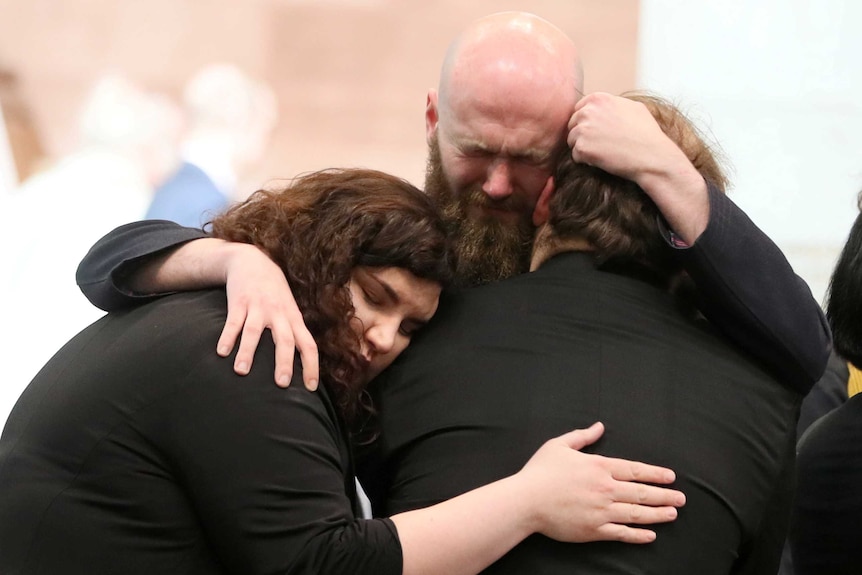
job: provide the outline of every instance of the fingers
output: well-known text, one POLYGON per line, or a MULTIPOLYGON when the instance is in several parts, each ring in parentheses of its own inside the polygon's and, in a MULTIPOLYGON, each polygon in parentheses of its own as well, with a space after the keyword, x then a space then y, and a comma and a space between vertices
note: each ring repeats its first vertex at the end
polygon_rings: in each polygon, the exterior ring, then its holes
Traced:
POLYGON ((607 458, 605 464, 611 473, 613 478, 620 481, 632 481, 652 483, 667 484, 675 482, 675 474, 671 469, 623 459, 607 458))
POLYGON ((279 320, 274 321, 270 329, 275 346, 275 361, 274 376, 276 384, 280 387, 286 388, 290 385, 293 375, 293 371, 295 351, 295 341, 290 323, 279 315, 279 320))
POLYGON ((303 383, 308 390, 313 391, 317 389, 319 378, 318 349, 313 337, 305 325, 303 316, 293 301, 293 307, 275 315, 278 319, 270 326, 276 350, 275 381, 281 387, 289 387, 293 373, 295 351, 299 352, 302 364, 303 383))
POLYGON ((576 104, 574 109, 575 113, 576 113, 589 104, 595 102, 600 102, 604 99, 612 98, 613 96, 611 94, 604 92, 593 92, 582 97, 578 100, 576 104))
POLYGON ((634 504, 655 507, 671 506, 678 507, 685 505, 686 499, 684 494, 680 491, 641 483, 627 482, 617 482, 615 486, 611 489, 610 495, 614 502, 630 504, 634 504))
POLYGON ((598 536, 597 541, 616 541, 634 544, 644 544, 654 542, 657 536, 654 531, 617 524, 607 524, 598 528, 597 533, 598 536))
POLYGON ((254 355, 264 331, 269 326, 275 345, 275 358, 276 362, 274 376, 276 383, 281 387, 288 387, 292 379, 295 350, 299 351, 303 368, 303 380, 307 390, 316 391, 319 381, 319 372, 318 349, 315 341, 305 325, 301 313, 294 304, 295 314, 274 314, 277 319, 267 326, 262 316, 253 306, 250 312, 245 307, 236 309, 229 308, 228 316, 217 345, 217 353, 223 357, 228 356, 236 344, 237 337, 241 334, 240 341, 234 364, 234 371, 240 375, 247 375, 252 367, 254 355))
POLYGON ((295 332, 296 346, 299 351, 302 363, 304 384, 308 390, 314 391, 318 388, 319 376, 318 349, 312 336, 303 323, 300 324, 302 329, 295 332))
POLYGON ((225 358, 230 354, 243 327, 247 311, 245 308, 241 309, 237 309, 229 307, 226 322, 217 343, 217 354, 225 358))
POLYGON ((621 503, 617 502, 610 505, 607 513, 608 523, 624 524, 645 525, 670 522, 675 520, 678 515, 678 509, 672 506, 667 506, 655 507, 630 503, 621 503))
POLYGON ((596 529, 594 541, 616 541, 634 544, 644 544, 654 542, 657 534, 652 530, 635 527, 630 525, 644 525, 668 522, 675 520, 679 514, 675 507, 661 507, 657 508, 630 504, 614 503, 610 511, 610 521, 596 529))
POLYGON ((557 438, 564 442, 569 447, 573 449, 579 450, 586 446, 591 444, 598 440, 604 432, 604 427, 601 422, 597 422, 585 429, 578 429, 567 433, 557 438))
POLYGON ((234 364, 234 371, 240 375, 247 375, 251 369, 253 361, 254 353, 259 343, 264 328, 260 318, 253 312, 247 316, 243 327, 239 345, 234 364))
POLYGON ((590 141, 595 139, 584 134, 588 134, 590 130, 587 122, 584 122, 582 115, 585 112, 578 112, 571 117, 569 131, 567 135, 567 144, 570 150, 573 161, 577 163, 583 163, 588 165, 592 165, 593 156, 590 141))

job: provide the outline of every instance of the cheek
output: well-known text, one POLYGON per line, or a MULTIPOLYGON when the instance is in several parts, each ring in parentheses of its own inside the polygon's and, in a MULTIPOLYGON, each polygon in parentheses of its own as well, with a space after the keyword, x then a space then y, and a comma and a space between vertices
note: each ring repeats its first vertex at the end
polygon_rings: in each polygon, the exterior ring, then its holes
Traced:
POLYGON ((353 315, 350 319, 350 325, 357 337, 362 338, 364 335, 366 322, 365 321, 368 317, 368 311, 361 297, 356 293, 352 291, 352 302, 354 309, 353 315))
POLYGON ((519 168, 514 177, 523 202, 531 208, 535 206, 551 174, 545 170, 540 170, 530 167, 519 168))
POLYGON ((355 316, 350 318, 349 324, 357 338, 361 340, 364 336, 364 326, 362 320, 355 316))
POLYGON ((392 364, 397 357, 406 349, 411 340, 399 334, 398 334, 391 350, 386 355, 378 355, 373 358, 372 361, 374 371, 378 374, 392 364))
POLYGON ((443 166, 444 172, 450 185, 455 193, 459 194, 465 189, 479 183, 483 183, 487 173, 487 161, 480 158, 454 157, 447 163, 444 159, 443 166))

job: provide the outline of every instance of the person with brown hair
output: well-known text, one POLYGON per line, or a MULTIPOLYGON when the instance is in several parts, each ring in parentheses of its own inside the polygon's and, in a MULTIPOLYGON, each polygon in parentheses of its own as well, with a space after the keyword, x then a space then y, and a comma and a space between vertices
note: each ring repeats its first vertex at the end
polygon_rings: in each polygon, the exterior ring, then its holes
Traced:
MULTIPOLYGON (((453 274, 446 228, 431 200, 404 180, 369 170, 333 170, 302 176, 279 191, 262 191, 213 220, 213 235, 266 252, 286 273, 319 349, 321 384, 316 394, 297 384, 286 391, 277 388, 263 371, 242 381, 210 348, 226 317, 224 289, 193 291, 160 298, 128 312, 111 313, 76 336, 53 357, 21 396, 0 438, 0 570, 4 573, 394 573, 476 573, 534 531, 566 541, 593 540, 609 519, 600 511, 589 512, 573 483, 582 470, 584 456, 575 450, 595 441, 603 432, 599 424, 548 441, 522 469, 505 479, 431 508, 373 520, 357 519, 349 430, 364 407, 363 387, 400 354, 437 309, 439 294, 453 274)), ((672 521, 685 497, 677 491, 641 484, 624 510, 633 524, 672 521)), ((621 461, 620 468, 646 482, 671 483, 674 474, 667 469, 621 461)), ((616 537, 631 542, 650 542, 650 531, 628 527, 616 537)), ((274 362, 274 346, 270 340, 257 351, 260 361, 274 362)))
MULTIPOLYGON (((558 249, 571 243, 588 249, 599 258, 602 266, 613 266, 616 261, 624 262, 630 274, 635 268, 669 289, 681 289, 679 283, 684 276, 684 265, 667 246, 665 239, 667 232, 660 209, 634 181, 611 175, 603 170, 566 158, 558 167, 555 177, 559 193, 545 193, 538 199, 533 221, 545 221, 538 231, 534 246, 531 270, 536 268, 537 256, 554 245, 558 249)), ((644 93, 633 92, 623 95, 624 99, 639 103, 653 118, 654 122, 687 159, 705 181, 710 182, 716 191, 723 195, 728 184, 718 153, 711 147, 698 129, 679 109, 660 97, 644 93)), ((614 97, 609 105, 620 107, 630 105, 614 97)), ((638 110, 641 116, 645 116, 644 110, 638 110)))
MULTIPOLYGON (((708 574, 775 573, 789 518, 794 457, 795 419, 803 394, 784 385, 748 352, 734 345, 710 323, 689 313, 692 309, 673 292, 684 268, 667 254, 658 207, 635 183, 566 157, 555 174, 556 191, 539 197, 534 221, 539 225, 532 261, 533 272, 496 283, 444 295, 436 318, 405 353, 370 387, 380 414, 381 439, 362 456, 359 476, 380 513, 390 514, 434 503, 516 470, 518 461, 543 441, 573 424, 602 420, 608 431, 589 451, 603 456, 658 462, 674 469, 687 502, 674 523, 656 526, 657 541, 646 547, 604 543, 566 545, 538 536, 529 538, 488 569, 487 573, 596 574, 619 573, 708 574)), ((596 140, 624 152, 649 148, 661 154, 682 154, 719 194, 727 181, 712 151, 680 110, 657 98, 632 95, 627 98, 604 96, 600 106, 628 129, 596 133, 596 140)))

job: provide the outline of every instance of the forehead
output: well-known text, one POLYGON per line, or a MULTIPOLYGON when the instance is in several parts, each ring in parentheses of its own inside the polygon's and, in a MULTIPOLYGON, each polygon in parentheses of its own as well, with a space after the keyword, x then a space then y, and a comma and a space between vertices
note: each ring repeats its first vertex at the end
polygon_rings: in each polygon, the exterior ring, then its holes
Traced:
POLYGON ((565 140, 567 123, 574 107, 566 98, 558 97, 557 90, 549 90, 546 94, 530 86, 517 83, 491 80, 487 82, 462 82, 460 91, 452 90, 440 107, 439 130, 443 138, 457 145, 467 145, 481 147, 494 152, 502 152, 521 155, 531 151, 546 154, 552 151, 565 140))

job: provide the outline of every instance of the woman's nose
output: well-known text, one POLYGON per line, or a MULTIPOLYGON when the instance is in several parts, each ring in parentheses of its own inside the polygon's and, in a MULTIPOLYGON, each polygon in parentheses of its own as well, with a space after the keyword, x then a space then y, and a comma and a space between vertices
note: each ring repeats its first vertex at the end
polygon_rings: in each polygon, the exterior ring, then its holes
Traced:
POLYGON ((390 352, 394 346, 398 327, 389 322, 384 323, 376 323, 366 331, 366 339, 376 354, 385 354, 390 352))

